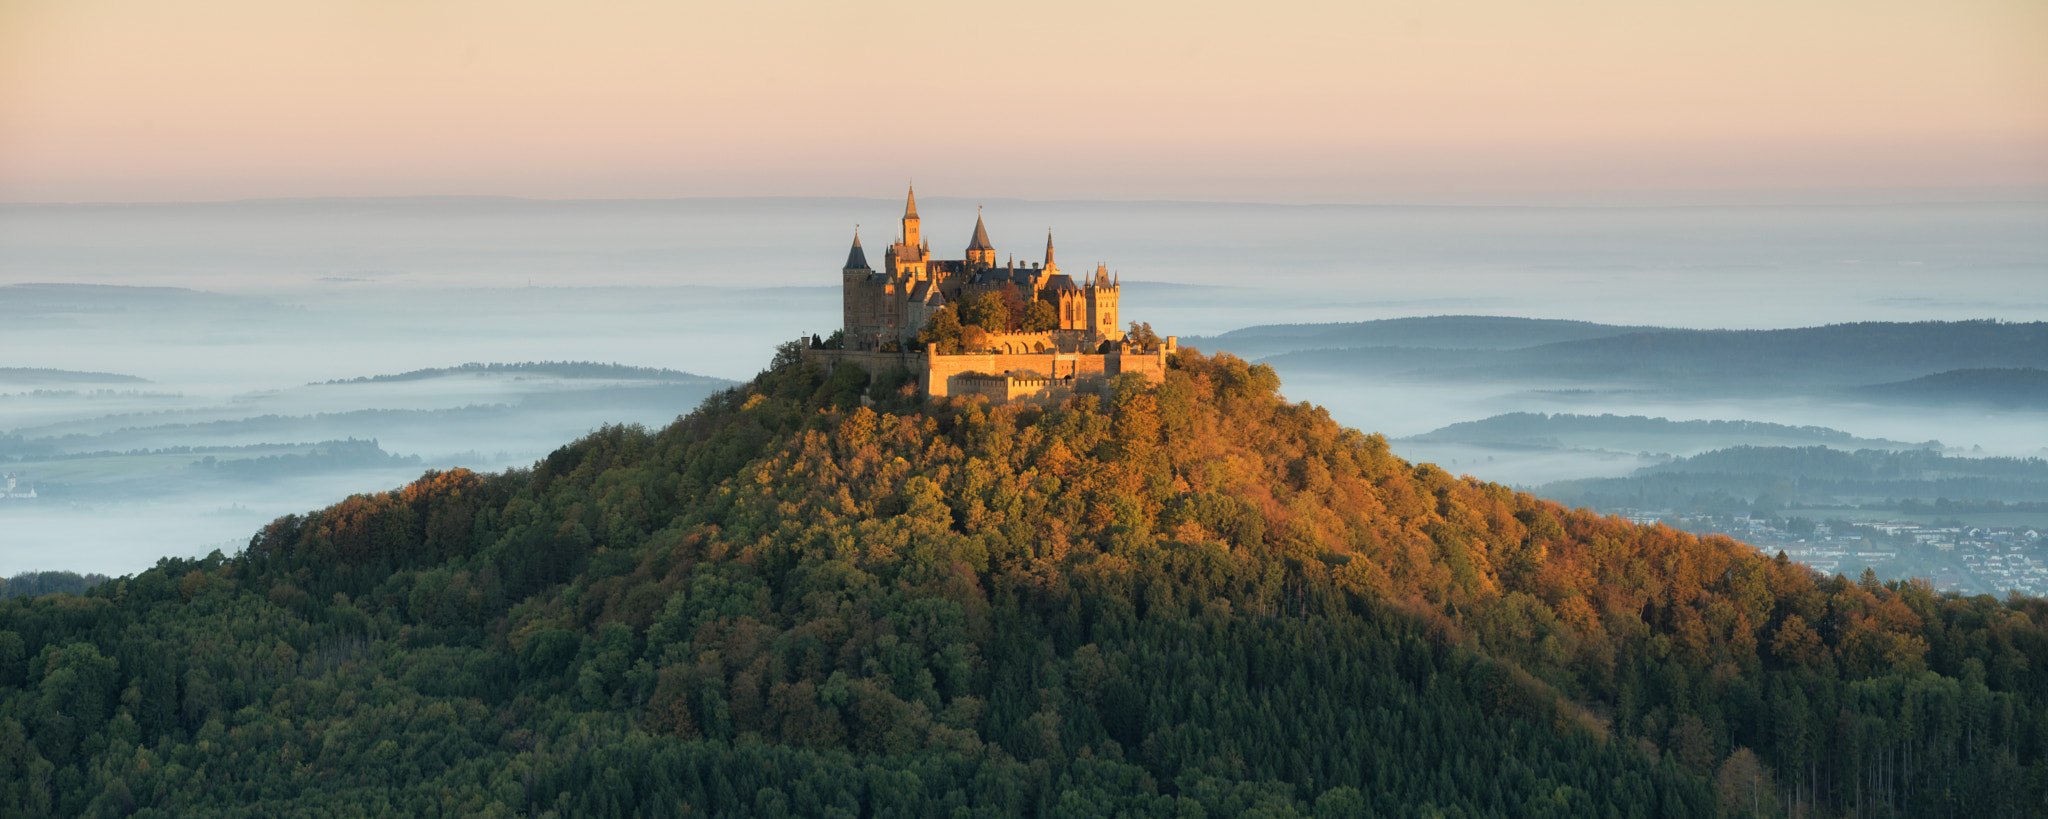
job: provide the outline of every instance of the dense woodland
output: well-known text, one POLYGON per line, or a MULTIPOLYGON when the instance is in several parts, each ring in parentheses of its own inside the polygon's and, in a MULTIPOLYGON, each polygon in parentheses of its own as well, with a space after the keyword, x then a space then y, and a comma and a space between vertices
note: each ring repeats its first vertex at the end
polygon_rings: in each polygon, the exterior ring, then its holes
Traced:
POLYGON ((23 596, 37 596, 61 592, 79 594, 109 579, 107 576, 95 573, 81 574, 64 571, 30 571, 19 573, 11 577, 0 578, 0 598, 23 596))
POLYGON ((2048 811, 2048 602, 1936 595, 1923 584, 1829 578, 1731 541, 1629 525, 1395 458, 1382 438, 1339 427, 1318 407, 1281 401, 1271 369, 1182 349, 1161 386, 1130 376, 1053 409, 921 402, 896 378, 806 366, 790 345, 754 383, 720 393, 664 431, 608 427, 525 469, 487 476, 457 470, 269 524, 237 555, 175 561, 89 591, 0 601, 0 815, 1067 816, 2018 816, 2048 811))

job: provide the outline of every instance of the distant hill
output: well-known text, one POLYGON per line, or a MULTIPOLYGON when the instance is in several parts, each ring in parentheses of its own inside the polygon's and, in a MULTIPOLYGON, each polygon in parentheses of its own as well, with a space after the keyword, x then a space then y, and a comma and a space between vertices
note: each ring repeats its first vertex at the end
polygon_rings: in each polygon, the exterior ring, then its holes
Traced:
POLYGON ((0 285, 0 315, 16 317, 75 312, 114 312, 138 309, 149 310, 190 308, 194 306, 228 306, 251 303, 250 299, 188 288, 64 283, 31 283, 0 285))
POLYGON ((2031 367, 2010 368, 1976 368, 1951 370, 1904 381, 1862 387, 1853 392, 1875 400, 1920 404, 1980 404, 2009 409, 2048 410, 2048 370, 2031 367))
POLYGON ((1743 420, 1700 420, 1674 421, 1661 417, 1532 413, 1518 412, 1450 425, 1406 439, 1412 441, 1517 447, 1584 448, 1672 452, 1746 444, 1789 443, 1821 444, 1837 448, 1912 449, 1939 448, 1938 440, 1915 444, 1879 439, 1858 438, 1846 432, 1820 426, 1795 426, 1743 420))
POLYGON ((1389 361, 1406 366, 1403 375, 1441 380, 1562 381, 1583 385, 1621 385, 1749 391, 1829 393, 1878 381, 1907 379, 1959 368, 2048 368, 2048 324, 1983 321, 1894 323, 1873 322, 1778 330, 1664 330, 1624 333, 1516 349, 1472 350, 1429 358, 1382 348, 1290 352, 1261 359, 1284 372, 1367 375, 1390 372, 1389 361))
POLYGON ((471 374, 525 374, 544 375, 570 379, 614 379, 683 382, 706 381, 728 384, 732 381, 675 370, 581 361, 545 362, 483 363, 473 362, 454 367, 422 369, 402 373, 333 380, 321 383, 328 384, 346 384, 412 381, 471 374))
POLYGON ((1555 482, 1538 488, 1535 493, 1567 504, 1724 512, 1753 503, 1797 503, 1820 506, 1893 502, 1906 499, 2038 504, 2048 502, 2048 462, 2038 458, 1989 457, 1985 458, 1954 457, 1930 450, 1891 451, 1864 449, 1852 452, 1823 446, 1787 447, 1738 446, 1708 452, 1637 470, 1629 477, 1585 479, 1555 482))
POLYGON ((146 379, 135 376, 100 372, 74 371, 57 369, 0 367, 0 385, 87 384, 122 383, 151 383, 146 379))
POLYGON ((1490 316, 1453 315, 1403 318, 1343 323, 1263 325, 1244 328, 1213 336, 1184 336, 1181 343, 1208 351, 1223 351, 1252 360, 1285 352, 1373 347, 1442 349, 1446 350, 1513 349, 1560 342, 1613 336, 1635 332, 1658 332, 1664 328, 1608 325, 1579 321, 1490 316))

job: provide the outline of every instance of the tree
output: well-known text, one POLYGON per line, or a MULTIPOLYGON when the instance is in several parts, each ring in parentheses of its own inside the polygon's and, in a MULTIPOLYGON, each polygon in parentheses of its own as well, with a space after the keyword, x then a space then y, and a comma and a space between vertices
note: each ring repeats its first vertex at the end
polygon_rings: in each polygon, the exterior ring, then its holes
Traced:
POLYGON ((1147 322, 1132 321, 1125 339, 1132 345, 1141 349, 1150 349, 1160 346, 1161 340, 1147 322))
POLYGON ((959 352, 980 352, 987 347, 989 333, 978 325, 969 325, 963 329, 959 346, 959 352))
POLYGON ((1768 816, 1777 814, 1776 787, 1769 769, 1761 763, 1750 749, 1743 747, 1735 750, 1720 767, 1715 777, 1715 788, 1723 807, 1731 812, 1744 812, 1752 816, 1768 816))
POLYGON ((1030 333, 1046 332, 1058 329, 1059 322, 1057 310, 1051 302, 1040 300, 1032 302, 1025 312, 1021 328, 1023 332, 1030 333))
POLYGON ((957 311, 953 305, 949 304, 933 312, 919 336, 920 341, 936 354, 955 354, 960 352, 963 328, 957 311))
POLYGON ((965 326, 979 327, 990 333, 1004 333, 1009 331, 1012 325, 1012 315, 1002 296, 996 293, 985 293, 969 298, 963 303, 960 317, 961 323, 965 326))
POLYGON ((1000 332, 1019 332, 1029 307, 1016 286, 1005 286, 996 291, 996 297, 1001 300, 1004 310, 1004 323, 1000 332))

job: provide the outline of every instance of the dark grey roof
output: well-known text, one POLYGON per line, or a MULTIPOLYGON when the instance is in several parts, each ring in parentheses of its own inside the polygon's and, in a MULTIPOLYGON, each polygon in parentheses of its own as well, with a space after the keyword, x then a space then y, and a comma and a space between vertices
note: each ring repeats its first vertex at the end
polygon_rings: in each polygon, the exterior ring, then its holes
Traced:
POLYGON ((978 284, 1007 284, 1023 286, 1028 286, 1031 282, 1031 271, 1024 269, 996 268, 990 268, 980 272, 975 276, 973 281, 978 284))
POLYGON ((1060 274, 1049 277, 1046 288, 1057 291, 1080 291, 1081 289, 1069 275, 1060 274))
POLYGON ((994 250, 987 235, 981 216, 977 214, 977 221, 971 243, 968 247, 968 251, 983 250, 994 250))
POLYGON ((914 302, 922 302, 927 301, 935 289, 929 281, 920 281, 914 286, 909 295, 909 299, 914 302))
POLYGON ((871 269, 866 259, 857 232, 844 269, 849 270, 862 270, 871 269))

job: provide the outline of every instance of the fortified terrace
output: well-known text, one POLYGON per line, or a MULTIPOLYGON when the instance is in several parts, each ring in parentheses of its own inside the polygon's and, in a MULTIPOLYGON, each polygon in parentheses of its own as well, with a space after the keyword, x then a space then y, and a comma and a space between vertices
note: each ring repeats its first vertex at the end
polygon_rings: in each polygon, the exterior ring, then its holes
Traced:
POLYGON ((859 366, 875 377, 899 369, 914 377, 917 390, 930 397, 981 395, 998 404, 1022 401, 1053 404, 1077 392, 1095 392, 1109 379, 1125 373, 1140 373, 1155 383, 1163 380, 1167 357, 1175 353, 1177 338, 1158 339, 1147 326, 1132 323, 1129 333, 1119 325, 1119 280, 1101 264, 1079 282, 1059 269, 1049 232, 1042 263, 1000 262, 980 214, 962 259, 936 259, 923 235, 913 188, 908 195, 899 236, 885 251, 880 269, 871 266, 857 232, 842 271, 843 328, 828 339, 810 338, 804 357, 825 367, 859 366))

